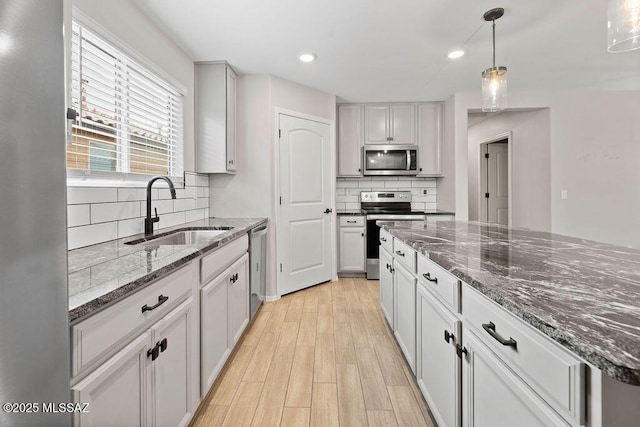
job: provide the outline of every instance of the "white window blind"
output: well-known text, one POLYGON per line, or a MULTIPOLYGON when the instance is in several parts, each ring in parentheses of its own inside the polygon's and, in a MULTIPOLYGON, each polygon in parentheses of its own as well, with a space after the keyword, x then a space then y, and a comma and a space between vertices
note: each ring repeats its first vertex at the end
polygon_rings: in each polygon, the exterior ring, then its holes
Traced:
POLYGON ((71 86, 72 107, 78 114, 72 125, 71 143, 67 147, 67 168, 90 171, 91 176, 107 177, 114 173, 135 179, 150 175, 169 175, 179 182, 183 181, 183 97, 180 92, 160 77, 84 27, 74 21, 72 29, 71 86))

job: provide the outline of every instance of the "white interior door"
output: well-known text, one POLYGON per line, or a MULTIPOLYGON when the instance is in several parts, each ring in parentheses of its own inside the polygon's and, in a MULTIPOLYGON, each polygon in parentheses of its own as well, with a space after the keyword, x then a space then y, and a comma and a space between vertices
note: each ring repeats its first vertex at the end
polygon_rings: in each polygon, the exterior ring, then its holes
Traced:
POLYGON ((509 212, 508 211, 509 202, 508 173, 508 143, 504 142, 488 143, 484 147, 485 156, 483 160, 485 165, 486 180, 482 180, 486 183, 482 191, 485 193, 486 203, 486 221, 501 224, 508 225, 509 212))
POLYGON ((330 280, 332 270, 331 227, 333 215, 331 209, 331 187, 334 182, 331 178, 330 147, 331 127, 327 124, 288 115, 279 114, 280 137, 279 142, 279 171, 280 209, 277 226, 278 280, 278 294, 282 295, 330 280))

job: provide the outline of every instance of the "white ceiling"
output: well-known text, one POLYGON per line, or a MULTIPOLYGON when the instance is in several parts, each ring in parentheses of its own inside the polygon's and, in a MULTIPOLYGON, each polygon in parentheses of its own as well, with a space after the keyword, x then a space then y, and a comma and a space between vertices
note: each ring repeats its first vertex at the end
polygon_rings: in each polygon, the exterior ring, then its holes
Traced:
POLYGON ((482 14, 493 7, 505 7, 505 15, 496 22, 496 63, 508 67, 509 91, 545 88, 549 89, 587 87, 622 89, 640 89, 640 50, 618 54, 606 53, 606 0, 241 0, 132 0, 195 61, 226 60, 241 74, 271 74, 336 95, 339 100, 348 102, 444 100, 455 92, 480 90, 480 72, 491 65, 491 24, 483 21, 482 14), (297 54, 303 51, 314 51, 319 57, 313 64, 299 63, 297 54), (446 58, 447 51, 461 46, 468 52, 464 57, 454 61, 446 58))

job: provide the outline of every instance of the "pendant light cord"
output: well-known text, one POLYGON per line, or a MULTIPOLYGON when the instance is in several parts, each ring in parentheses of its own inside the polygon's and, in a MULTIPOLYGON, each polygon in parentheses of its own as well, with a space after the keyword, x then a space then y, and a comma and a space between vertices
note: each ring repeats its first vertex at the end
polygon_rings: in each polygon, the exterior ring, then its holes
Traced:
POLYGON ((492 42, 493 52, 493 66, 494 70, 496 68, 495 53, 495 19, 493 19, 492 22, 493 44, 492 42))

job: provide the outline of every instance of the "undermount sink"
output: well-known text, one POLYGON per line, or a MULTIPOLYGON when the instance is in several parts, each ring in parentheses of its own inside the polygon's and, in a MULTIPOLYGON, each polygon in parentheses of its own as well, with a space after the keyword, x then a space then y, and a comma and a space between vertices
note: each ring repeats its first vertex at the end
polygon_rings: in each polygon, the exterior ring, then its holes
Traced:
POLYGON ((146 245, 150 246, 181 245, 189 245, 204 242, 212 239, 218 235, 226 232, 232 229, 232 227, 219 227, 219 229, 211 230, 179 230, 169 234, 149 239, 139 239, 124 243, 128 245, 146 245))

